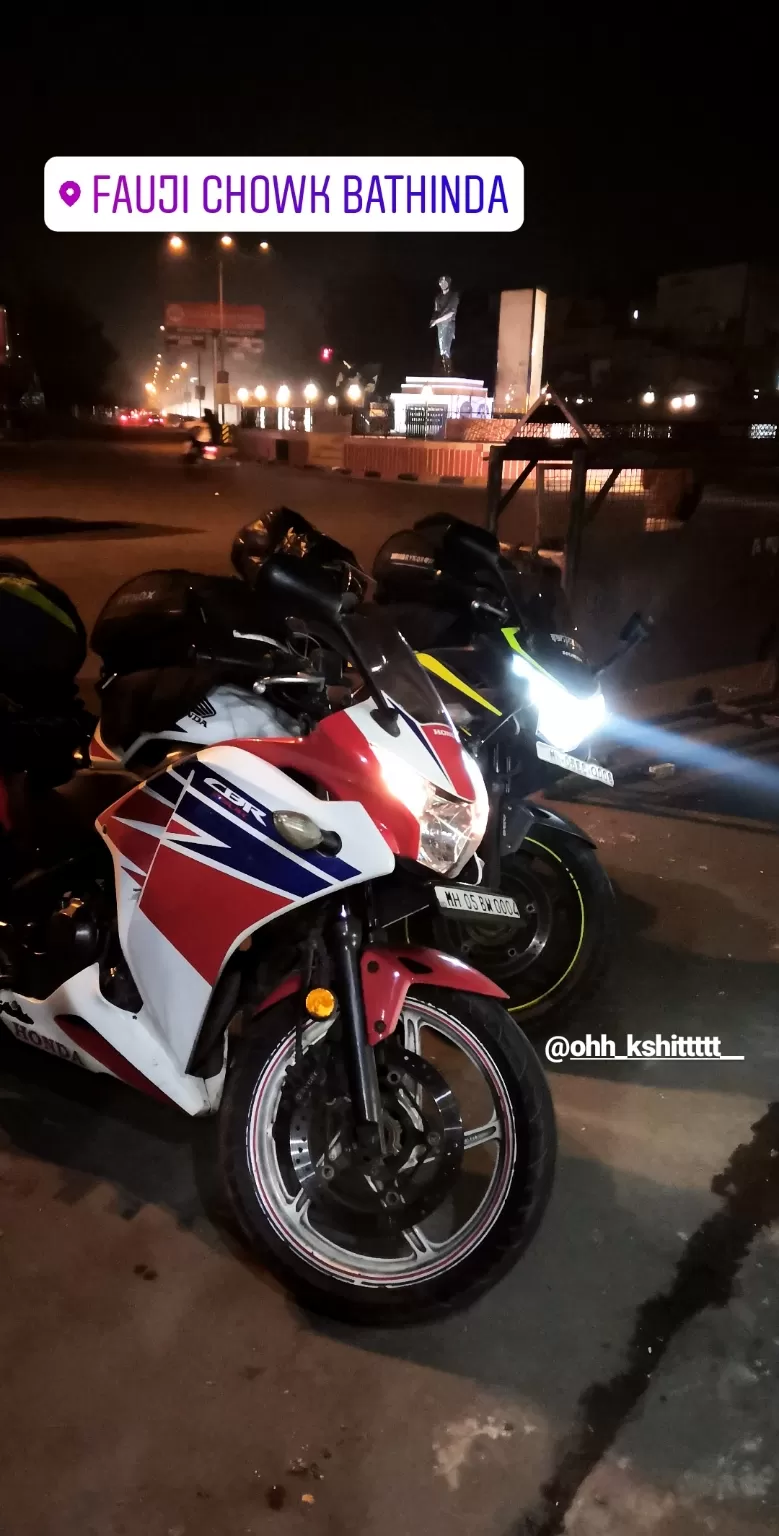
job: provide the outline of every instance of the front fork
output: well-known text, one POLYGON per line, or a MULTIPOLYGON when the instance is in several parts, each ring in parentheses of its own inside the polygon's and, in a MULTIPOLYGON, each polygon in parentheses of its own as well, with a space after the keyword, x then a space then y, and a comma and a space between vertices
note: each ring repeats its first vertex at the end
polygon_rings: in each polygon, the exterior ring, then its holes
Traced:
POLYGON ((483 880, 486 887, 496 890, 500 889, 501 874, 501 853, 505 830, 504 822, 508 776, 501 758, 500 746, 496 745, 492 748, 488 768, 485 772, 485 777, 490 809, 486 833, 479 851, 485 865, 483 880))
POLYGON ((333 928, 333 952, 339 984, 344 1051, 357 1140, 369 1158, 381 1153, 382 1147, 382 1109, 375 1053, 368 1040, 360 968, 360 952, 362 937, 362 925, 345 901, 340 907, 333 928))

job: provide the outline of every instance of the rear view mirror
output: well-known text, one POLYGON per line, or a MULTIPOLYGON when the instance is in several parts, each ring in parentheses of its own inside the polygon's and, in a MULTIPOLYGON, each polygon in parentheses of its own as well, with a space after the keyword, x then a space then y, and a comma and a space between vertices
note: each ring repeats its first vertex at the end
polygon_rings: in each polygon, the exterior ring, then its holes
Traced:
POLYGON ((323 570, 319 564, 313 565, 306 560, 280 553, 272 555, 258 571, 254 587, 255 596, 282 611, 286 619, 295 615, 305 618, 316 618, 328 624, 337 626, 345 607, 352 606, 352 595, 344 591, 336 573, 323 570))
POLYGON ((654 622, 650 617, 644 618, 639 611, 635 611, 626 622, 619 633, 619 643, 617 648, 597 670, 596 675, 600 676, 632 650, 650 639, 654 626, 654 622))

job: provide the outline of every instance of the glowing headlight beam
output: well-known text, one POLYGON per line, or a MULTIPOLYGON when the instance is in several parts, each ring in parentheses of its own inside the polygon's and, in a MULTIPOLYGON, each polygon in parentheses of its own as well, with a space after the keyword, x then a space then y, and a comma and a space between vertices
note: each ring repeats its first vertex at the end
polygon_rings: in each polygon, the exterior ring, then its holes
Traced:
POLYGON ((740 753, 691 738, 644 721, 617 715, 609 715, 608 736, 620 744, 644 752, 660 761, 672 762, 676 765, 700 770, 716 776, 740 782, 779 800, 779 767, 756 761, 740 753))
POLYGON ((536 667, 523 656, 516 655, 512 658, 513 670, 527 680, 529 700, 538 711, 537 732, 551 745, 563 751, 571 751, 602 728, 606 717, 606 706, 600 687, 587 697, 581 697, 572 693, 555 679, 536 667))

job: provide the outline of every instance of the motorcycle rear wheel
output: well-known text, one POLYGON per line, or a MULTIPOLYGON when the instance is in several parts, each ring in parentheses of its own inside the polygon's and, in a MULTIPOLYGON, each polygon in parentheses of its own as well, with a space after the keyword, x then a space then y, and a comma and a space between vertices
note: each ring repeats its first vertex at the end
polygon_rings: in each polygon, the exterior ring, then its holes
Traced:
POLYGON ((360 1170, 351 1156, 348 1094, 339 1102, 337 1087, 341 1049, 335 1032, 318 1025, 306 1031, 303 1063, 295 1065, 295 1005, 287 1002, 263 1018, 239 1044, 230 1066, 221 1113, 221 1163, 232 1214, 246 1242, 306 1307, 358 1324, 414 1323, 468 1305, 518 1260, 541 1221, 552 1187, 556 1140, 554 1114, 546 1079, 529 1041, 496 1000, 437 990, 408 997, 395 1036, 377 1048, 387 1133, 391 1146, 379 1179, 360 1170), (322 1080, 306 1087, 316 1069, 322 1080))

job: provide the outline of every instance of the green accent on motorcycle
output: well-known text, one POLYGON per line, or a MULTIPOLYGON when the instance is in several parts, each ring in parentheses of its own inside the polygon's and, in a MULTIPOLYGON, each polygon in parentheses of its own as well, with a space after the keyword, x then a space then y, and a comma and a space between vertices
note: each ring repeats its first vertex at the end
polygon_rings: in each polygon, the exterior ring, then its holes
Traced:
POLYGON ((525 841, 543 849, 545 853, 555 858, 565 869, 574 887, 579 903, 581 918, 581 926, 578 941, 573 955, 567 967, 560 977, 541 995, 524 1003, 516 1005, 510 1005, 508 1011, 512 1013, 526 1010, 535 1007, 559 987, 565 980, 576 964, 583 945, 586 922, 586 917, 584 903, 579 886, 570 870, 564 865, 564 861, 545 844, 528 837, 525 841))
POLYGON ((76 626, 70 616, 43 593, 26 577, 6 576, 2 580, 2 586, 24 601, 28 602, 37 607, 75 633, 76 626))

